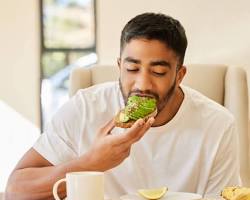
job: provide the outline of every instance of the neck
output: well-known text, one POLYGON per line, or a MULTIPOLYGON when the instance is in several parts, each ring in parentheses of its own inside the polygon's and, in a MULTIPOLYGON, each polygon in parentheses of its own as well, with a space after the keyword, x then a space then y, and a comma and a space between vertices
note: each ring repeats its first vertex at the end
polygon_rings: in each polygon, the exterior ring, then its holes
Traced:
POLYGON ((154 127, 165 125, 167 123, 175 116, 179 109, 182 103, 184 98, 184 94, 181 88, 179 87, 178 87, 168 101, 165 106, 156 117, 153 126, 154 127))

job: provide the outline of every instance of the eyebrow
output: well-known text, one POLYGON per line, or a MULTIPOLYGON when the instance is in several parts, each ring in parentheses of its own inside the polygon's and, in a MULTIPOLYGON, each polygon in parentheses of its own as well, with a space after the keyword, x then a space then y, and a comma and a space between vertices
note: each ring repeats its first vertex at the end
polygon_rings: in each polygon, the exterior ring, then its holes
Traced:
POLYGON ((164 60, 158 60, 150 62, 150 66, 164 66, 171 69, 171 64, 168 62, 164 60))
POLYGON ((126 62, 138 64, 142 63, 141 62, 141 61, 133 58, 131 57, 127 57, 123 60, 126 62))
MULTIPOLYGON (((155 60, 157 61, 152 61, 150 62, 150 66, 154 67, 155 66, 163 66, 168 68, 171 69, 171 64, 168 62, 164 60, 155 60)), ((141 64, 141 61, 137 59, 131 57, 127 57, 123 60, 126 62, 137 64, 141 64)))

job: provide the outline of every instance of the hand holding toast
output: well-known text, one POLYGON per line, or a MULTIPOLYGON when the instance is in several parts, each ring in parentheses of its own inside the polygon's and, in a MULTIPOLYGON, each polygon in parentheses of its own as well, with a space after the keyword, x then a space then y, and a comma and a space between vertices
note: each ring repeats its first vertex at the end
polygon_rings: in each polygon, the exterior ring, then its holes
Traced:
POLYGON ((132 127, 120 134, 112 135, 111 132, 115 125, 115 121, 114 119, 109 122, 103 127, 100 129, 98 134, 93 144, 88 152, 87 151, 88 162, 91 170, 101 171, 105 171, 115 167, 121 163, 125 159, 129 156, 131 145, 138 141, 146 132, 151 126, 154 122, 154 118, 149 118, 146 122, 142 119, 137 120, 132 126, 132 127))

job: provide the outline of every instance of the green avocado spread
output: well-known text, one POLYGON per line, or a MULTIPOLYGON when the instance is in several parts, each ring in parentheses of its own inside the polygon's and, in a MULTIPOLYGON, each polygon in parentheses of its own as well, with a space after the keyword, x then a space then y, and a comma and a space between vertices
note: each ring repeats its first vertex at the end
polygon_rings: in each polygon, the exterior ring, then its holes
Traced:
POLYGON ((120 117, 119 117, 121 122, 126 122, 130 120, 136 120, 140 118, 143 118, 153 112, 156 108, 156 99, 148 97, 132 96, 130 97, 129 98, 127 104, 124 110, 124 112, 120 113, 120 117))

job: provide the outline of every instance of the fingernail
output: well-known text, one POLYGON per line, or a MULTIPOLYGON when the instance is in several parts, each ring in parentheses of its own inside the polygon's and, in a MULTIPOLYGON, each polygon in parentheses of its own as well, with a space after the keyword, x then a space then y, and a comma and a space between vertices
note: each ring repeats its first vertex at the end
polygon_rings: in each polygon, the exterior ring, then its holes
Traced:
POLYGON ((154 122, 156 120, 152 117, 148 119, 150 120, 149 121, 149 122, 151 126, 154 122))
POLYGON ((139 119, 138 121, 138 125, 141 126, 143 126, 145 122, 144 121, 143 119, 139 119))

